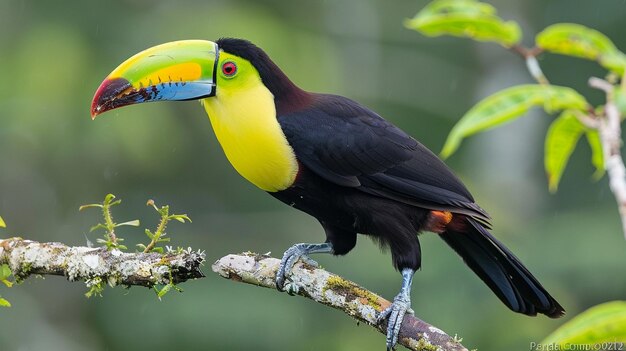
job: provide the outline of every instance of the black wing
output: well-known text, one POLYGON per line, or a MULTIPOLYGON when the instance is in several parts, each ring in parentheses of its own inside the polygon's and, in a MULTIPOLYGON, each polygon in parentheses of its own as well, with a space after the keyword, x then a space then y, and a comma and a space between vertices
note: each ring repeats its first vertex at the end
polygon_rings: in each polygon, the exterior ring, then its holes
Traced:
POLYGON ((490 218, 486 212, 476 205, 472 196, 461 182, 440 159, 424 146, 401 130, 372 111, 349 99, 340 96, 319 94, 315 96, 313 103, 306 109, 280 116, 278 120, 289 142, 301 163, 320 176, 329 181, 342 186, 353 187, 365 192, 426 208, 464 213, 486 221, 490 218))

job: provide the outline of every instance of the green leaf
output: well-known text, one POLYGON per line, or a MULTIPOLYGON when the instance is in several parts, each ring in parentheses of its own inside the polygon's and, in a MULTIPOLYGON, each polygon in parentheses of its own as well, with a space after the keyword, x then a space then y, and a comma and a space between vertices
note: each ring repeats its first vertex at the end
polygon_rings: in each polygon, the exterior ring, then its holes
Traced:
POLYGON ((605 343, 626 342, 626 301, 613 301, 594 306, 568 321, 548 336, 548 337, 541 342, 546 345, 554 344, 558 344, 562 346, 568 344, 594 344, 605 343))
POLYGON ((184 223, 187 221, 191 223, 192 222, 190 218, 185 214, 181 214, 183 215, 172 215, 168 218, 173 219, 174 219, 182 223, 184 223))
POLYGON ((622 86, 619 86, 614 89, 614 102, 617 108, 620 113, 622 119, 626 118, 626 89, 623 89, 622 86))
POLYGON ((151 240, 154 239, 154 235, 149 229, 145 229, 145 233, 151 240))
POLYGON ((598 130, 587 130, 586 137, 592 152, 592 156, 591 161, 596 170, 592 176, 594 180, 598 180, 602 178, 605 172, 603 149, 599 135, 598 130))
POLYGON ((0 215, 0 228, 6 228, 6 225, 4 221, 0 215))
POLYGON ((5 299, 0 297, 0 307, 11 307, 11 306, 10 302, 5 299))
POLYGON ((622 76, 626 67, 626 55, 617 49, 611 40, 599 31, 578 24, 564 23, 560 23, 549 26, 536 36, 536 45, 544 50, 555 53, 588 59, 597 61, 604 67, 622 76))
POLYGON ((498 92, 482 100, 466 113, 453 128, 448 136, 441 153, 442 158, 447 158, 457 150, 464 138, 479 132, 485 131, 511 121, 524 114, 532 107, 541 106, 549 113, 566 109, 581 110, 587 109, 588 104, 584 98, 571 88, 549 85, 519 85, 498 92))
POLYGON ((566 110, 551 124, 547 132, 545 143, 545 148, 544 165, 548 180, 550 192, 556 192, 559 182, 570 157, 585 130, 582 124, 571 110, 566 110))
POLYGON ((96 225, 91 227, 89 231, 90 232, 92 232, 98 229, 102 229, 107 230, 108 228, 103 224, 100 223, 96 225))
POLYGON ((99 208, 103 208, 103 205, 99 204, 86 204, 88 205, 83 205, 79 207, 79 211, 81 211, 88 208, 92 208, 96 207, 99 208))
POLYGON ((162 297, 170 291, 174 284, 170 283, 166 285, 159 291, 157 291, 157 297, 158 297, 160 301, 162 297))
POLYGON ((498 17, 495 8, 491 5, 473 0, 435 0, 422 9, 413 19, 406 20, 404 24, 407 28, 415 30, 426 36, 433 36, 450 35, 460 37, 467 37, 475 40, 496 42, 505 47, 509 47, 521 41, 521 31, 519 25, 513 21, 504 21, 498 17))
POLYGON ((125 226, 132 226, 136 227, 140 226, 140 221, 138 220, 133 220, 131 221, 124 222, 122 223, 116 224, 116 227, 125 226))
POLYGON ((1 265, 0 266, 0 280, 5 280, 11 276, 12 272, 8 264, 3 264, 1 265))
POLYGON ((3 264, 1 265, 0 266, 0 281, 8 287, 12 287, 13 283, 7 279, 12 275, 12 272, 8 264, 3 264))
POLYGON ((109 206, 110 207, 121 204, 122 200, 121 199, 117 199, 119 200, 116 200, 110 203, 109 206))

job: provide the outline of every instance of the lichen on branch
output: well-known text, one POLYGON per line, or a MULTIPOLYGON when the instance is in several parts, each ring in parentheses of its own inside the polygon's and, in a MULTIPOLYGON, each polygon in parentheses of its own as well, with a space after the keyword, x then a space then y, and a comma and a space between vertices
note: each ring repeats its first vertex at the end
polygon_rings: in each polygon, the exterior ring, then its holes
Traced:
POLYGON ((53 242, 44 243, 18 238, 0 240, 0 265, 5 264, 9 265, 14 277, 19 281, 23 280, 32 275, 57 275, 66 277, 69 281, 86 281, 94 293, 93 286, 102 287, 106 284, 113 286, 119 285, 152 287, 156 285, 164 285, 180 283, 192 279, 205 277, 200 268, 206 258, 204 252, 188 250, 175 250, 163 253, 127 253, 116 249, 81 247, 73 247, 53 242))
MULTIPOLYGON (((391 305, 391 302, 337 275, 302 262, 298 262, 294 267, 289 277, 290 281, 285 286, 285 290, 292 295, 299 295, 320 303, 340 310, 354 318, 375 328, 384 335, 387 329, 386 320, 380 324, 376 323, 378 315, 386 308, 391 305)), ((276 289, 275 278, 281 260, 267 256, 250 253, 228 255, 215 262, 212 266, 213 271, 228 279, 268 288, 276 289)), ((468 351, 461 343, 459 338, 450 336, 438 328, 408 313, 404 318, 398 343, 412 350, 468 351)))

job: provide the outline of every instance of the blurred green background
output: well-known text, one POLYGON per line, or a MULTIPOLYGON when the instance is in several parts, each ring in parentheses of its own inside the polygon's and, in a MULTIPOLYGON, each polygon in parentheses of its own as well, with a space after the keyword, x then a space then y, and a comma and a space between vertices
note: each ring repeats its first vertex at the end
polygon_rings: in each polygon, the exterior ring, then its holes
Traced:
MULTIPOLYGON (((170 206, 174 213, 189 213, 193 224, 169 226, 176 245, 205 249, 208 255, 207 278, 183 284, 184 294, 171 293, 159 302, 152 291, 140 288, 105 290, 103 298, 84 298, 84 284, 67 282, 62 278, 30 279, 16 288, 0 290, 14 307, 0 310, 0 350, 242 350, 383 350, 385 337, 339 312, 303 299, 224 280, 210 273, 210 263, 225 254, 249 250, 280 255, 291 243, 322 241, 324 232, 315 220, 272 199, 237 175, 227 162, 213 134, 205 114, 197 102, 147 104, 113 111, 92 122, 89 115, 90 99, 102 79, 123 60, 142 49, 171 40, 231 36, 247 38, 264 48, 294 81, 307 90, 341 94, 360 101, 403 128, 433 150, 439 151, 451 126, 476 102, 494 91, 516 84, 532 82, 520 58, 495 45, 454 38, 427 38, 403 28, 402 22, 423 7, 427 1, 316 1, 296 0, 162 1, 158 0, 70 1, 0 0, 0 213, 9 226, 0 236, 18 235, 36 240, 82 245, 97 238, 87 230, 100 219, 97 210, 78 213, 78 205, 99 201, 110 191, 125 200, 114 212, 119 222, 139 218, 146 227, 156 224, 156 214, 144 204, 148 198, 170 206)), ((463 337, 465 346, 482 350, 527 350, 531 341, 538 342, 566 319, 595 304, 625 297, 626 243, 622 235, 617 210, 606 180, 591 182, 590 150, 583 142, 576 151, 556 195, 549 195, 542 165, 544 135, 551 117, 536 111, 502 128, 469 139, 447 163, 462 177, 480 204, 494 216, 495 234, 511 248, 569 312, 564 319, 530 318, 510 312, 443 242, 430 233, 423 236, 423 270, 417 273, 413 287, 413 305, 417 315, 449 332, 463 337)), ((578 22, 608 34, 621 49, 626 49, 626 1, 550 0, 515 1, 492 1, 503 17, 521 22, 527 46, 539 30, 554 22, 578 22)), ((401 277, 391 267, 390 257, 362 236, 356 249, 345 258, 315 256, 323 266, 389 298, 398 292, 401 277)), ((592 62, 545 55, 540 61, 552 83, 574 86, 596 104, 604 97, 586 86, 587 77, 605 73, 592 62)), ((144 240, 143 230, 133 228, 119 231, 129 246, 144 240)))

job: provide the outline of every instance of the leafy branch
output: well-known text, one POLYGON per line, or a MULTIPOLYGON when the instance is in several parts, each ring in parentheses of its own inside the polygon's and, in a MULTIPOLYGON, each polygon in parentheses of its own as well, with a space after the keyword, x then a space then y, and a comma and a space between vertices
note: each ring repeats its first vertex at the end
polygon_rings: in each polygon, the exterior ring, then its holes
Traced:
POLYGON ((90 228, 90 233, 99 229, 105 229, 104 239, 98 238, 97 242, 106 246, 106 248, 110 250, 116 248, 122 250, 127 250, 126 246, 120 244, 124 239, 118 237, 115 233, 115 228, 123 226, 132 226, 137 227, 141 224, 139 220, 133 220, 121 223, 115 223, 111 211, 111 207, 121 204, 121 199, 115 200, 115 195, 108 193, 102 203, 98 203, 83 205, 79 207, 79 211, 89 208, 100 208, 104 219, 104 223, 99 223, 90 228))
MULTIPOLYGON (((591 163, 597 169, 593 177, 599 180, 607 171, 610 182, 609 186, 617 201, 626 237, 626 169, 621 154, 621 123, 626 113, 626 56, 603 33, 578 24, 562 23, 551 25, 536 35, 534 47, 528 48, 520 44, 522 36, 519 25, 513 21, 505 21, 498 17, 494 6, 474 0, 435 0, 429 4, 412 19, 405 21, 405 26, 428 36, 450 35, 497 43, 522 57, 525 61, 528 72, 538 84, 521 85, 505 89, 485 98, 468 111, 451 130, 441 153, 442 157, 449 157, 458 149, 463 139, 477 133, 498 127, 523 115, 532 107, 541 107, 549 114, 560 113, 548 128, 545 142, 544 163, 550 191, 555 192, 571 155, 580 139, 585 136, 592 151, 591 163), (543 71, 537 57, 544 53, 560 54, 595 61, 608 71, 605 79, 589 78, 589 85, 606 93, 606 104, 593 106, 580 94, 571 88, 552 85, 543 71)), ((616 301, 596 306, 578 315, 551 334, 539 346, 550 346, 585 345, 591 348, 603 345, 607 348, 619 348, 626 342, 626 302, 616 301)))
MULTIPOLYGON (((79 211, 88 208, 100 208, 102 212, 104 223, 99 223, 91 228, 90 232, 100 229, 105 229, 104 239, 97 239, 98 243, 104 244, 107 249, 127 250, 126 246, 118 244, 124 240, 115 234, 115 228, 123 226, 140 226, 140 220, 133 220, 121 223, 115 223, 111 211, 111 207, 121 204, 121 199, 116 199, 114 194, 107 194, 102 203, 84 205, 79 208, 79 211)), ((137 244, 137 247, 144 253, 149 253, 153 252, 161 254, 175 252, 179 254, 183 251, 182 248, 173 250, 167 246, 167 250, 157 245, 159 243, 170 242, 170 237, 165 238, 167 225, 172 220, 176 220, 182 223, 191 222, 191 219, 185 214, 169 214, 169 206, 157 207, 153 199, 147 201, 147 206, 152 206, 161 217, 153 233, 148 228, 144 231, 150 240, 149 244, 137 244)), ((96 295, 101 296, 105 283, 100 279, 90 279, 86 283, 90 290, 86 294, 87 298, 96 295)), ((159 299, 173 289, 182 292, 170 275, 170 280, 160 288, 156 284, 152 286, 159 299)))
MULTIPOLYGON (((18 283, 32 275, 61 275, 72 281, 83 280, 89 289, 85 295, 89 297, 96 295, 101 296, 106 285, 113 286, 122 285, 128 287, 135 285, 153 288, 159 300, 171 290, 182 291, 176 284, 192 279, 204 277, 200 269, 205 259, 204 252, 187 249, 155 246, 160 242, 169 242, 170 237, 164 238, 166 234, 165 230, 169 221, 176 220, 184 223, 191 220, 187 215, 169 214, 169 206, 157 207, 151 199, 148 203, 160 214, 160 220, 154 233, 146 228, 146 232, 151 240, 147 245, 139 244, 143 252, 126 253, 126 247, 120 243, 124 240, 117 235, 116 229, 123 226, 140 226, 139 219, 116 224, 112 214, 112 207, 122 203, 112 194, 108 194, 101 203, 95 203, 81 206, 79 210, 90 208, 100 208, 104 221, 92 227, 89 231, 104 230, 104 235, 96 241, 104 246, 98 248, 88 247, 72 247, 59 243, 42 243, 18 238, 0 239, 0 281, 10 288, 13 284, 9 279, 12 275, 18 283)), ((9 302, 0 297, 0 306, 10 306, 9 302)), ((5 222, 0 217, 0 227, 5 228, 5 222)))
POLYGON ((176 220, 182 223, 191 222, 191 219, 185 214, 169 214, 169 206, 157 207, 153 199, 147 201, 147 205, 153 207, 161 217, 159 222, 154 232, 151 232, 149 229, 145 229, 145 233, 151 241, 148 245, 138 244, 136 245, 145 253, 153 251, 163 253, 163 247, 157 247, 156 244, 162 242, 169 242, 171 238, 163 238, 166 234, 165 230, 166 230, 168 223, 172 220, 176 220))
POLYGON ((61 243, 51 242, 47 243, 28 240, 19 238, 0 239, 0 265, 7 264, 16 281, 20 282, 33 275, 57 275, 66 277, 70 281, 84 281, 89 288, 87 296, 100 295, 106 285, 113 286, 121 285, 126 287, 135 286, 153 287, 159 285, 177 284, 192 279, 204 277, 200 268, 205 258, 204 252, 188 249, 182 250, 170 250, 162 254, 154 252, 148 253, 128 253, 115 249, 110 250, 103 246, 98 248, 75 246, 68 246, 61 243))
POLYGON ((520 44, 522 35, 517 22, 501 20, 493 6, 474 0, 435 0, 429 4, 412 19, 406 21, 405 26, 428 36, 450 35, 497 43, 522 57, 530 74, 537 83, 510 87, 485 98, 468 111, 452 129, 441 152, 442 157, 447 158, 458 149, 463 139, 477 133, 495 128, 522 116, 532 107, 541 107, 549 114, 559 113, 558 117, 549 125, 544 148, 544 166, 547 174, 549 190, 555 192, 572 153, 580 139, 584 136, 593 152, 591 162, 596 170, 594 178, 599 179, 607 172, 610 179, 610 187, 616 198, 620 211, 624 233, 626 237, 626 170, 620 151, 622 138, 620 124, 626 111, 626 56, 603 33, 578 24, 562 23, 551 25, 536 35, 534 47, 528 48, 520 44), (590 86, 603 90, 607 96, 605 105, 593 106, 573 88, 551 85, 536 58, 544 53, 560 54, 595 61, 608 71, 605 80, 590 78, 590 86))

